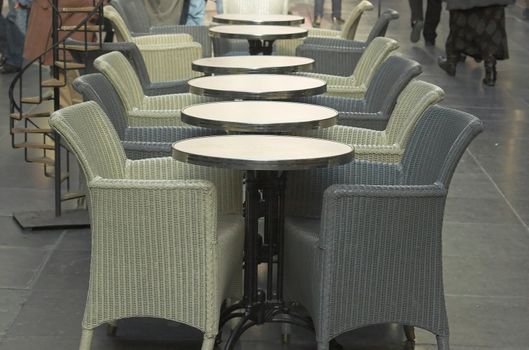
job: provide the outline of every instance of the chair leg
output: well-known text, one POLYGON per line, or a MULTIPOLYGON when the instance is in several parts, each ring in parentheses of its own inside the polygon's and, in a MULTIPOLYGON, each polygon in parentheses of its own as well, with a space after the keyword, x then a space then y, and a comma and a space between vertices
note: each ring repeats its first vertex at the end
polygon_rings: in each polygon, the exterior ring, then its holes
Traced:
POLYGON ((212 350, 214 349, 216 336, 214 335, 212 335, 204 334, 203 341, 202 345, 201 350, 212 350))
POLYGON ((407 341, 414 342, 416 337, 415 338, 415 334, 414 327, 413 326, 409 326, 405 325, 403 326, 405 334, 407 341))
POLYGON ((93 333, 93 330, 91 329, 83 329, 82 332, 81 339, 80 343, 79 350, 89 350, 91 349, 91 345, 93 333))
POLYGON ((107 326, 106 333, 107 331, 107 336, 114 337, 116 336, 117 330, 117 321, 115 320, 113 321, 108 322, 106 328, 107 326))
MULTIPOLYGON (((288 344, 290 340, 290 336, 292 332, 292 325, 287 323, 283 323, 281 324, 282 336, 282 343, 284 344, 288 344)), ((284 317, 288 319, 290 317, 287 315, 284 317)))
POLYGON ((317 344, 317 350, 329 350, 329 342, 327 341, 318 341, 317 344))
POLYGON ((448 336, 437 336, 437 340, 438 350, 450 350, 449 344, 449 340, 448 336))

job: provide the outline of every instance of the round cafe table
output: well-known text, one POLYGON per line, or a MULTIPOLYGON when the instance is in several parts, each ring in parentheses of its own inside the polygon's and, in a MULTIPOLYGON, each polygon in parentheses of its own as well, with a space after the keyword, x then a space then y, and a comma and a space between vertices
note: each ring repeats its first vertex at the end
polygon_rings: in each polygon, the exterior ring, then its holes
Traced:
POLYGON ((307 28, 283 26, 263 25, 223 25, 208 28, 210 36, 214 37, 232 39, 246 39, 249 43, 249 52, 252 56, 261 53, 265 55, 271 55, 273 50, 273 41, 281 39, 292 39, 305 37, 309 34, 307 28))
POLYGON ((235 74, 233 75, 222 75, 201 77, 189 80, 188 83, 190 92, 199 95, 223 98, 247 100, 282 100, 305 96, 311 96, 321 94, 326 92, 326 82, 319 79, 301 76, 293 75, 255 74, 235 74))
POLYGON ((234 56, 212 57, 198 59, 192 62, 192 70, 207 74, 236 74, 259 73, 275 74, 288 73, 299 71, 308 71, 312 70, 315 59, 295 56, 234 56))
POLYGON ((213 129, 219 129, 238 132, 267 133, 288 133, 296 130, 324 128, 335 125, 338 112, 328 107, 302 103, 271 101, 228 101, 199 104, 184 108, 181 113, 182 121, 191 125, 213 129))
POLYGON ((227 340, 225 349, 232 350, 239 337, 250 327, 268 322, 285 322, 312 329, 312 321, 293 312, 287 307, 283 298, 284 210, 286 171, 335 166, 350 162, 353 158, 353 149, 348 145, 326 140, 311 138, 288 136, 260 135, 229 135, 193 138, 177 142, 173 145, 173 159, 199 165, 244 170, 246 174, 245 196, 246 200, 245 213, 244 294, 242 300, 224 309, 221 314, 220 327, 229 319, 239 317, 239 322, 227 340), (262 262, 267 262, 267 273, 266 290, 258 289, 258 265, 262 262), (262 211, 261 193, 264 199, 265 231, 266 242, 262 243, 258 231, 258 220, 262 211))
POLYGON ((290 26, 302 24, 304 23, 305 19, 304 17, 296 15, 270 14, 263 15, 253 14, 221 14, 213 16, 213 22, 222 24, 241 25, 279 25, 290 26))

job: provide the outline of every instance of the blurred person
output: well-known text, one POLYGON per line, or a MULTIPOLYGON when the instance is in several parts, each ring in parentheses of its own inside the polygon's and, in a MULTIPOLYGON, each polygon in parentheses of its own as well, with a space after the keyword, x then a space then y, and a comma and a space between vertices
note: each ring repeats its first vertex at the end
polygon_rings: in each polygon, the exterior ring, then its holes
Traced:
POLYGON ((204 21, 205 9, 207 0, 189 0, 189 5, 187 14, 187 18, 185 24, 188 25, 204 25, 204 21))
MULTIPOLYGON (((343 24, 345 21, 342 19, 341 14, 342 0, 332 0, 332 20, 334 23, 343 24)), ((313 24, 315 27, 319 27, 321 23, 321 20, 323 16, 323 12, 324 0, 315 0, 314 13, 314 20, 313 24)))
POLYGON ((27 25, 27 9, 30 4, 30 0, 8 0, 8 13, 6 17, 0 16, 0 29, 3 33, 3 37, 1 37, 0 49, 2 54, 2 64, 0 68, 0 74, 6 74, 15 73, 21 70, 23 62, 24 38, 27 25))
POLYGON ((435 41, 437 36, 436 29, 440 21, 442 6, 442 0, 428 0, 426 13, 424 16, 423 5, 423 0, 409 0, 409 3, 411 11, 411 24, 412 30, 410 36, 411 42, 415 43, 419 41, 422 30, 426 46, 435 46, 435 41))
POLYGON ((525 3, 525 9, 523 11, 523 17, 525 20, 529 20, 529 0, 526 0, 525 3))
MULTIPOLYGON (((216 0, 215 4, 216 6, 216 10, 217 14, 223 14, 223 0, 216 0)), ((529 1, 529 0, 526 0, 528 1, 529 1)))
POLYGON ((484 60, 485 76, 482 81, 486 86, 494 86, 497 78, 496 64, 497 60, 509 59, 507 38, 505 26, 505 6, 514 3, 515 0, 447 0, 447 9, 450 13, 450 32, 446 42, 446 57, 439 57, 438 64, 448 75, 455 76, 457 63, 462 55, 471 56, 478 62, 484 60))

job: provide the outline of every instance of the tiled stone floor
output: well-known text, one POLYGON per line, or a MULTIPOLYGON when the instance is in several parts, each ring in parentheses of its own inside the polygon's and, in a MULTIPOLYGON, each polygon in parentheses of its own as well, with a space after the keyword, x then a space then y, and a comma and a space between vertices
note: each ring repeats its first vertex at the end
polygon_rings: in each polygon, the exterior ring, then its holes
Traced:
MULTIPOLYGON (((436 56, 442 53, 443 43, 447 35, 448 14, 444 12, 436 48, 426 49, 421 42, 414 45, 409 42, 409 11, 405 0, 383 0, 383 6, 398 9, 402 19, 392 23, 387 35, 401 41, 400 52, 421 62, 425 68, 421 79, 438 84, 447 91, 444 104, 472 112, 485 122, 486 130, 472 144, 459 165, 451 187, 444 226, 444 265, 452 350, 529 350, 529 185, 529 72, 527 68, 529 52, 529 23, 519 19, 521 8, 513 7, 506 12, 511 59, 498 64, 498 82, 496 88, 484 88, 481 83, 482 67, 471 60, 458 67, 457 77, 449 78, 435 66, 436 56)), ((22 152, 10 149, 7 118, 0 126, 0 350, 68 350, 77 349, 88 278, 90 239, 88 230, 21 232, 10 216, 13 211, 24 209, 51 209, 51 181, 43 177, 40 167, 23 163, 22 152)), ((97 330, 92 349, 199 349, 201 336, 197 332, 173 323, 154 320, 128 320, 121 323, 117 338, 108 338, 103 328, 97 330)), ((347 350, 383 350, 412 349, 414 345, 405 343, 401 329, 390 324, 353 331, 339 339, 347 350)), ((284 349, 307 350, 316 348, 312 334, 297 329, 289 345, 281 345, 279 328, 273 326, 253 327, 243 337, 238 348, 258 350, 284 349)), ((0 108, 6 118, 8 110, 7 92, 10 76, 0 76, 0 108)), ((434 336, 419 330, 416 350, 434 349, 434 336)), ((313 0, 291 0, 294 11, 310 18, 313 0)), ((376 19, 376 10, 365 16, 358 31, 362 40, 376 19)), ((330 0, 327 0, 324 27, 330 27, 330 0)), ((343 10, 344 17, 352 5, 352 0, 344 0, 343 10)))

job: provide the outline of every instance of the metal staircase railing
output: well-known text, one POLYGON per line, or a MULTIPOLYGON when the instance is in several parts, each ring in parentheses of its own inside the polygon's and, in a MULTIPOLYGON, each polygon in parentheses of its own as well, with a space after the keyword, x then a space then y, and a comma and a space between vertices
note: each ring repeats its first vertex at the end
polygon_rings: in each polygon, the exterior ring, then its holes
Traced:
POLYGON ((100 49, 103 41, 103 10, 104 0, 92 0, 92 6, 74 7, 59 7, 59 0, 49 0, 52 10, 52 45, 36 58, 26 64, 14 78, 9 89, 10 111, 9 119, 10 123, 11 144, 14 149, 24 149, 24 158, 26 162, 43 164, 45 176, 54 177, 55 193, 55 211, 14 213, 14 218, 24 228, 88 226, 88 218, 86 210, 64 211, 62 207, 62 201, 82 198, 84 194, 80 192, 70 192, 70 171, 69 150, 60 142, 60 136, 52 131, 47 124, 47 119, 53 111, 60 109, 60 89, 68 84, 68 70, 81 69, 85 68, 85 63, 68 59, 70 51, 87 52, 100 49), (85 18, 75 25, 62 25, 61 13, 86 13, 85 18), (51 52, 53 58, 48 78, 44 79, 43 58, 51 52), (67 40, 75 33, 84 33, 83 44, 72 44, 67 40), (34 78, 33 69, 35 62, 38 70, 37 83, 33 82, 26 84, 26 77, 34 78), (27 97, 26 90, 36 86, 39 92, 27 97), (93 33, 98 33, 96 42, 89 42, 88 36, 93 33), (64 150, 65 172, 63 169, 61 151, 64 150), (59 40, 59 32, 65 32, 64 36, 59 40), (64 186, 67 192, 63 193, 64 186))

